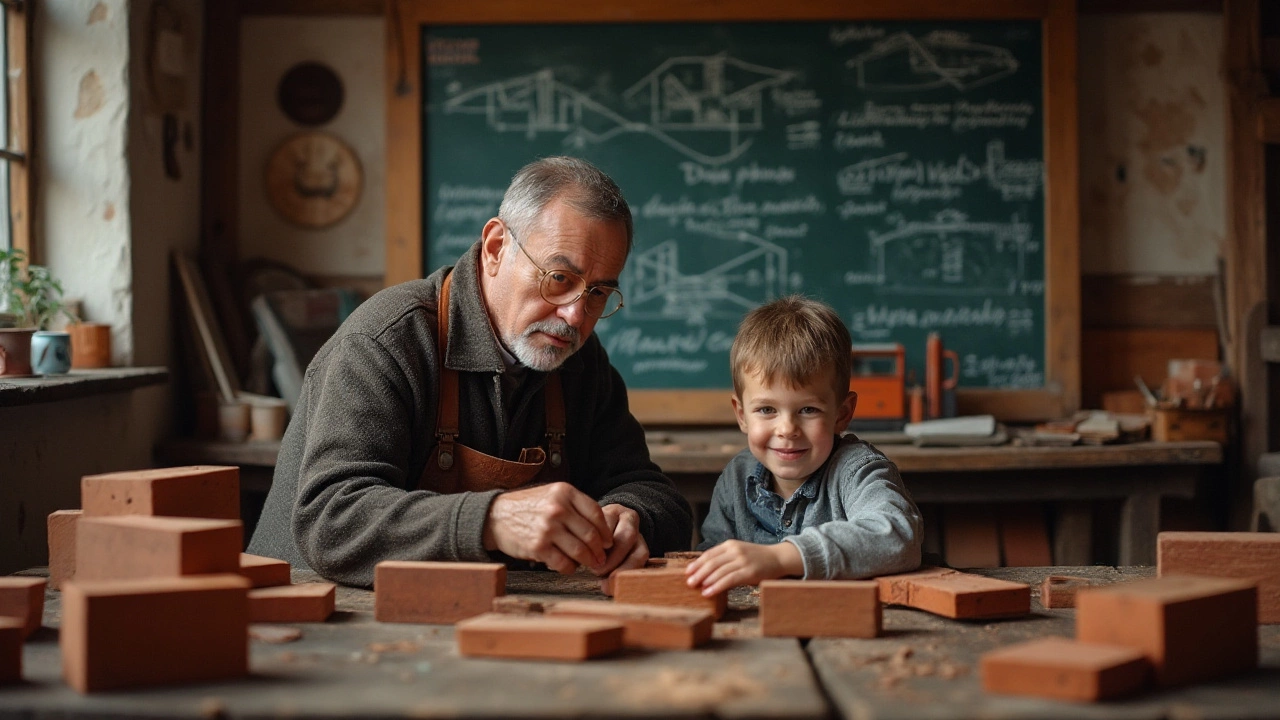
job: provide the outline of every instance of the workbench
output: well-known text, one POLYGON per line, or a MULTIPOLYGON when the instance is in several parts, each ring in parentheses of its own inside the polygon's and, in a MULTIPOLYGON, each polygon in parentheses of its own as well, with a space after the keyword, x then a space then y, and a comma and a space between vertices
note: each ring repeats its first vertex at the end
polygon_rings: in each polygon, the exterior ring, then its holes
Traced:
MULTIPOLYGON (((60 592, 47 592, 44 628, 34 634, 25 647, 25 685, 0 689, 0 717, 44 718, 128 716, 200 718, 283 717, 593 717, 638 716, 665 718, 740 717, 785 718, 1090 718, 1126 720, 1180 717, 1235 717, 1280 718, 1280 624, 1260 627, 1260 667, 1251 673, 1206 684, 1149 693, 1122 701, 1086 705, 984 694, 977 659, 992 648, 1048 635, 1073 636, 1074 610, 1044 610, 1035 589, 1046 574, 1070 574, 1117 581, 1151 576, 1153 568, 1092 567, 982 569, 981 574, 1032 584, 1032 614, 1004 621, 960 622, 905 608, 885 608, 883 636, 875 639, 814 639, 810 641, 760 637, 754 589, 738 588, 730 594, 730 609, 707 645, 692 651, 631 651, 581 663, 471 659, 458 656, 450 626, 377 623, 373 620, 371 591, 339 587, 336 614, 325 624, 299 624, 301 639, 281 644, 251 640, 251 676, 237 681, 80 695, 61 682, 57 632, 60 592)), ((511 572, 506 592, 537 600, 604 599, 593 576, 511 572)), ((316 581, 314 573, 294 571, 294 582, 316 581)), ((147 632, 146 618, 137 618, 138 632, 147 632)))
MULTIPOLYGON (((1154 565, 1163 498, 1194 498, 1207 471, 1223 463, 1222 445, 1210 441, 1147 442, 1096 446, 1030 447, 1007 445, 984 447, 919 447, 908 444, 876 444, 898 467, 916 503, 1056 502, 1054 560, 1060 564, 1090 564, 1096 561, 1092 552, 1092 502, 1117 499, 1121 504, 1118 533, 1118 562, 1122 565, 1154 565)), ((709 503, 716 478, 732 457, 746 447, 745 435, 736 429, 655 430, 646 435, 652 459, 674 480, 683 495, 693 504, 709 503)), ((156 454, 163 465, 232 464, 251 469, 241 477, 246 490, 265 493, 271 480, 261 469, 272 467, 279 449, 279 442, 230 443, 182 439, 163 443, 156 454)))

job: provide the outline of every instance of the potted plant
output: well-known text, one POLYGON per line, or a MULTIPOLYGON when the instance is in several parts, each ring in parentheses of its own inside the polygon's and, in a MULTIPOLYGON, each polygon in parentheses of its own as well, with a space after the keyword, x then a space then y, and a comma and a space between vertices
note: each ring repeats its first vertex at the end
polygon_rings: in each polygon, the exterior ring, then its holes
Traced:
POLYGON ((66 372, 70 367, 70 335, 50 328, 60 315, 73 322, 78 320, 64 303, 61 284, 46 267, 26 264, 26 253, 20 249, 0 250, 0 328, 4 355, 0 375, 29 375, 34 370, 43 374, 66 372))

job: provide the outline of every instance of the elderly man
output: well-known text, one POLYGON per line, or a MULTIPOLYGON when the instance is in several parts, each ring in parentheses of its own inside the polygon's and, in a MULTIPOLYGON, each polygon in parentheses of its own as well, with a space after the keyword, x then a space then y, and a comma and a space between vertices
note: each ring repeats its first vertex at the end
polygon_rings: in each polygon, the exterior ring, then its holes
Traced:
POLYGON ((613 180, 585 161, 561 156, 533 162, 516 173, 496 217, 488 220, 477 243, 451 268, 383 290, 361 305, 311 361, 292 421, 284 435, 273 484, 248 552, 281 558, 345 584, 370 586, 376 563, 383 560, 534 561, 565 574, 583 564, 601 577, 616 569, 642 566, 651 554, 688 547, 692 523, 690 507, 649 458, 642 429, 628 410, 626 388, 591 330, 623 305, 617 282, 632 244, 632 218, 627 204, 613 180))

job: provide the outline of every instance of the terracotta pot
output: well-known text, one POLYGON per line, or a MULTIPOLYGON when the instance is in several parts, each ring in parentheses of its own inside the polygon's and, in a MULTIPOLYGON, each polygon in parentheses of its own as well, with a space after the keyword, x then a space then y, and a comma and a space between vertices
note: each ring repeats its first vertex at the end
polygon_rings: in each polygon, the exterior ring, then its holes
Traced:
POLYGON ((32 375, 31 358, 31 341, 35 332, 35 328, 0 328, 0 377, 15 377, 28 376, 32 375))
POLYGON ((111 366, 111 325, 103 323, 84 322, 71 324, 66 327, 66 331, 71 334, 71 368, 76 369, 105 368, 111 366))

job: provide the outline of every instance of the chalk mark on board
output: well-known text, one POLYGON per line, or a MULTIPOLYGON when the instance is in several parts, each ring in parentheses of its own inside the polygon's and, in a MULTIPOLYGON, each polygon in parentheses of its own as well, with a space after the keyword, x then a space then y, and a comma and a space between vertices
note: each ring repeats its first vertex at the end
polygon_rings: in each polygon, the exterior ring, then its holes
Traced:
POLYGON ((793 284, 799 284, 799 278, 789 278, 787 270, 788 253, 785 248, 743 231, 699 231, 719 240, 746 245, 745 249, 727 248, 724 254, 729 260, 697 272, 681 267, 680 242, 669 239, 635 256, 624 275, 622 289, 627 301, 623 311, 630 319, 681 319, 692 325, 704 324, 709 317, 738 319, 747 311, 785 294, 793 284))
POLYGON ((741 156, 753 142, 742 134, 763 129, 765 90, 791 81, 795 74, 744 62, 722 53, 704 57, 680 57, 668 59, 622 94, 627 101, 643 103, 647 120, 632 120, 575 88, 557 80, 552 69, 544 68, 531 74, 500 80, 461 92, 444 102, 444 112, 483 115, 488 126, 498 132, 521 132, 531 140, 541 133, 566 133, 563 144, 580 149, 591 144, 604 143, 623 133, 646 133, 694 161, 717 166, 741 156), (704 152, 692 144, 717 136, 724 145, 723 151, 704 152))
POLYGON ((960 211, 950 209, 939 212, 933 220, 919 221, 895 218, 894 229, 884 233, 870 232, 871 271, 862 273, 851 271, 845 274, 845 285, 874 285, 878 292, 960 296, 1019 293, 1036 284, 1027 282, 1026 270, 1027 256, 1040 246, 1031 238, 1031 225, 1014 216, 1009 222, 971 221, 960 211))
POLYGON ((919 39, 907 32, 896 33, 874 44, 871 49, 848 60, 846 66, 857 70, 857 84, 862 89, 890 91, 911 91, 933 89, 948 86, 963 91, 993 82, 1016 72, 1020 64, 1009 49, 972 42, 967 34, 953 31, 935 31, 919 39))

